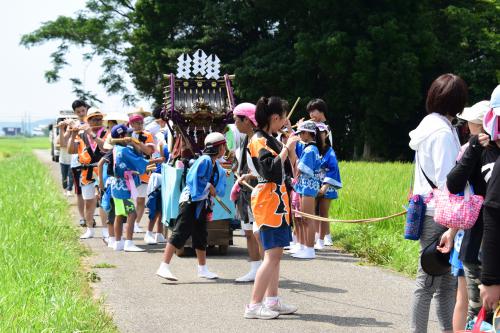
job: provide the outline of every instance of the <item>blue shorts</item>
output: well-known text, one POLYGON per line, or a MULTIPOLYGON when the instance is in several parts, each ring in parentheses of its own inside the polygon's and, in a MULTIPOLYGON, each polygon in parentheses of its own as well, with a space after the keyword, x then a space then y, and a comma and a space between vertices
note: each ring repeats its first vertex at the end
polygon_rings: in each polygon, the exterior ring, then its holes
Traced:
POLYGON ((260 239, 264 250, 267 250, 275 248, 282 248, 289 245, 292 240, 291 230, 290 226, 286 223, 282 223, 281 227, 275 228, 264 226, 259 229, 260 239))

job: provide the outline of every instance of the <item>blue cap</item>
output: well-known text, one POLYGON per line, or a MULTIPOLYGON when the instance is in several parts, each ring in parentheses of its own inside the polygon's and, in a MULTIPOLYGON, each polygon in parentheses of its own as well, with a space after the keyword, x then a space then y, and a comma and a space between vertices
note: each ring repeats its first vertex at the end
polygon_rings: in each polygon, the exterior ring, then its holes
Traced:
POLYGON ((123 124, 114 125, 111 131, 111 137, 114 138, 119 138, 128 133, 131 131, 128 127, 123 124))

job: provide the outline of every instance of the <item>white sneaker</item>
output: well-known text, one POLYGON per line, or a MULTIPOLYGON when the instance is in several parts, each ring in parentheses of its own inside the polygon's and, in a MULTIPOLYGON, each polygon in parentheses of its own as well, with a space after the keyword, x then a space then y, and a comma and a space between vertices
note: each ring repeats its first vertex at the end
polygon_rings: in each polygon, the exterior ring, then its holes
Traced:
POLYGON ((113 246, 113 250, 116 251, 123 251, 124 249, 124 241, 122 240, 120 241, 115 241, 114 245, 113 246))
POLYGON ((102 238, 109 238, 109 230, 108 232, 107 227, 103 227, 102 230, 101 235, 102 233, 102 238))
POLYGON ((155 239, 157 243, 166 243, 167 241, 163 235, 162 233, 155 233, 155 239))
POLYGON ((278 298, 278 301, 272 305, 268 303, 265 304, 266 307, 272 311, 277 312, 281 315, 287 315, 295 313, 298 309, 298 307, 293 305, 288 305, 281 302, 281 299, 278 298))
POLYGON ((300 251, 304 248, 302 244, 298 243, 296 243, 294 247, 293 247, 288 251, 287 252, 288 254, 292 254, 292 255, 300 251))
POLYGON ((111 237, 111 235, 108 239, 108 241, 107 245, 109 248, 113 248, 115 243, 116 243, 116 239, 115 237, 111 237))
POLYGON ((153 233, 149 231, 147 231, 144 237, 144 242, 149 245, 153 245, 158 243, 157 242, 153 235, 153 233))
POLYGON ((178 280, 171 272, 169 268, 169 264, 162 262, 156 273, 159 276, 168 280, 172 281, 176 281, 178 280))
POLYGON ((245 275, 236 279, 235 281, 238 282, 250 282, 254 281, 258 270, 261 264, 261 261, 252 261, 251 264, 251 270, 245 275))
POLYGON ((314 247, 315 250, 323 250, 324 248, 324 241, 320 239, 318 239, 315 244, 314 247))
POLYGON ((73 196, 73 192, 68 190, 67 192, 66 190, 66 196, 69 197, 73 196))
POLYGON ((326 235, 324 239, 324 246, 333 246, 333 241, 331 235, 326 235))
POLYGON ((134 240, 125 240, 124 245, 124 251, 127 252, 144 252, 145 250, 136 246, 133 241, 134 240))
POLYGON ((134 223, 134 231, 132 232, 137 233, 144 233, 144 231, 140 226, 138 223, 134 223))
POLYGON ((294 254, 292 254, 292 257, 300 259, 314 259, 315 257, 315 252, 314 248, 310 248, 306 247, 305 248, 294 254))
POLYGON ((264 320, 277 318, 280 315, 279 312, 273 311, 261 304, 257 305, 252 306, 248 305, 245 307, 244 318, 251 319, 264 319, 264 320))
POLYGON ((87 228, 85 233, 79 237, 81 238, 79 239, 89 239, 94 237, 94 228, 87 228))
POLYGON ((202 266, 198 265, 198 277, 202 278, 211 279, 217 279, 218 277, 218 275, 209 271, 206 265, 202 266))

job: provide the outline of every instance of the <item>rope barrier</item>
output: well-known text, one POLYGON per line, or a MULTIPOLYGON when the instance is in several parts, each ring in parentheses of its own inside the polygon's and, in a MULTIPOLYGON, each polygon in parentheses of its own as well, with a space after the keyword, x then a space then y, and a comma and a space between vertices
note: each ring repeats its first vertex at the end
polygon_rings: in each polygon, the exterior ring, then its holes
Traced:
POLYGON ((292 209, 292 212, 296 213, 310 219, 314 219, 319 221, 333 223, 350 223, 354 224, 369 223, 378 222, 394 218, 395 217, 401 216, 407 214, 406 210, 401 212, 390 215, 385 217, 371 218, 352 220, 331 219, 305 213, 292 209))
MULTIPOLYGON (((293 213, 298 214, 309 219, 313 219, 319 221, 333 223, 349 223, 356 224, 369 223, 378 222, 391 219, 397 217, 407 214, 406 210, 387 216, 383 217, 371 218, 351 220, 331 219, 319 216, 306 213, 293 209, 292 210, 293 213)), ((254 188, 249 184, 245 181, 240 182, 249 188, 253 190, 254 188)))

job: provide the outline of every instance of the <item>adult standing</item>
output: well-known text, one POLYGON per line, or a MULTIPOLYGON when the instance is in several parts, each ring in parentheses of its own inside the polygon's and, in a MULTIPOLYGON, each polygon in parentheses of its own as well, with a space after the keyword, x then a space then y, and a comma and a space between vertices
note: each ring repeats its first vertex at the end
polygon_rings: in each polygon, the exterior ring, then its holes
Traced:
MULTIPOLYGON (((470 139, 462 148, 463 152, 456 165, 447 176, 447 187, 450 193, 456 194, 464 191, 467 181, 472 187, 475 194, 485 196, 486 192, 486 181, 482 174, 482 169, 487 166, 495 162, 499 150, 493 146, 489 149, 483 150, 480 143, 484 141, 489 142, 489 137, 485 133, 482 125, 485 113, 489 111, 489 101, 481 101, 468 108, 456 116, 466 121, 471 135, 470 139)), ((483 232, 483 214, 481 210, 477 220, 472 228, 464 231, 464 233, 459 254, 459 258, 462 262, 467 290, 465 294, 468 299, 467 315, 467 319, 462 319, 468 322, 477 316, 482 305, 479 292, 479 282, 481 270, 481 263, 479 260, 479 255, 483 232)), ((457 304, 456 309, 464 301, 457 297, 457 304)), ((459 296, 462 282, 459 276, 459 293, 456 295, 459 296)), ((450 233, 458 231, 450 229, 450 233)), ((460 322, 459 326, 464 327, 460 322)))
POLYGON ((78 154, 74 153, 70 153, 68 142, 72 135, 72 130, 76 130, 78 127, 82 126, 86 123, 85 118, 86 120, 87 111, 89 107, 84 101, 80 100, 75 100, 72 104, 72 108, 78 120, 70 125, 64 133, 63 137, 68 149, 67 148, 68 153, 72 154, 71 163, 71 172, 73 180, 74 187, 77 200, 77 205, 80 217, 80 224, 83 228, 86 224, 86 221, 84 211, 84 201, 82 195, 80 183, 80 177, 82 169, 81 164, 78 158, 78 154))
MULTIPOLYGON (((498 305, 500 300, 500 257, 498 254, 498 246, 500 243, 500 158, 497 158, 496 162, 485 171, 487 176, 490 174, 483 209, 483 214, 484 230, 482 244, 482 249, 481 296, 484 306, 488 309, 494 310, 498 305)), ((490 105, 491 109, 485 116, 484 126, 486 131, 490 136, 492 143, 496 148, 500 148, 500 134, 498 122, 500 121, 500 84, 494 90, 490 100, 490 105)))
MULTIPOLYGON (((81 165, 81 172, 79 182, 81 189, 81 193, 85 208, 85 218, 87 226, 87 231, 79 238, 84 239, 93 238, 95 223, 93 217, 96 206, 96 187, 98 184, 98 163, 105 153, 103 147, 106 133, 106 129, 102 126, 103 120, 103 115, 98 108, 89 108, 86 119, 87 123, 79 127, 77 131, 73 131, 68 143, 68 153, 78 153, 78 160, 81 165)), ((104 227, 103 231, 105 238, 107 233, 106 221, 101 221, 104 227)))
MULTIPOLYGON (((431 85, 428 92, 426 102, 426 109, 428 114, 420 123, 417 128, 409 133, 411 140, 409 146, 416 152, 414 178, 414 193, 429 198, 434 188, 444 189, 447 175, 454 166, 460 147, 458 135, 451 122, 455 115, 463 110, 468 96, 467 86, 461 78, 453 74, 445 74, 438 77, 431 85)), ((449 274, 438 276, 432 276, 424 272, 419 262, 414 294, 412 304, 411 331, 421 333, 427 332, 430 304, 433 297, 436 301, 437 315, 442 332, 452 332, 452 320, 456 296, 456 278, 449 274)), ((420 238, 421 253, 429 245, 441 236, 447 229, 434 221, 434 203, 432 199, 428 204, 420 238)))
POLYGON ((72 196, 73 184, 73 177, 71 173, 71 164, 73 156, 67 152, 67 143, 68 139, 66 135, 68 127, 75 119, 72 117, 68 117, 56 125, 59 127, 59 134, 57 139, 60 149, 60 153, 59 160, 61 172, 62 182, 62 186, 65 192, 66 197, 72 196))

